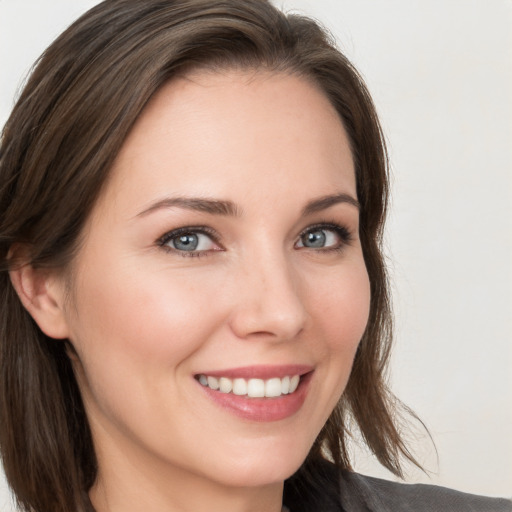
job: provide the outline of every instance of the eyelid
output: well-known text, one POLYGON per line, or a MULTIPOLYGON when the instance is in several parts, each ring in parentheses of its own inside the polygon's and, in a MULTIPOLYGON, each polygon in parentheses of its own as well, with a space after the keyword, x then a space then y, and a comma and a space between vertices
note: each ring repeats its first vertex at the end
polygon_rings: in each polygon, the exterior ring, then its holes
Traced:
POLYGON ((217 232, 208 226, 183 226, 169 231, 156 240, 156 244, 164 250, 178 254, 185 257, 195 257, 207 254, 216 251, 223 250, 223 248, 219 241, 219 236, 217 232), (182 251, 171 247, 167 245, 171 240, 183 234, 202 234, 208 236, 220 249, 192 251, 182 251))
POLYGON ((341 240, 341 242, 335 246, 320 248, 310 248, 303 245, 298 247, 300 249, 310 249, 319 252, 337 251, 342 249, 353 240, 353 238, 351 230, 345 226, 337 222, 326 221, 328 222, 319 222, 309 226, 299 233, 297 244, 305 234, 317 230, 329 230, 335 232, 341 240))
MULTIPOLYGON (((220 237, 216 230, 212 229, 211 227, 199 225, 200 226, 183 226, 169 231, 156 240, 156 244, 168 252, 172 252, 185 257, 203 256, 215 251, 225 250, 219 241, 220 237), (173 248, 167 245, 171 240, 183 234, 202 234, 210 237, 213 242, 221 249, 185 251, 173 248)), ((317 252, 340 251, 353 240, 352 231, 345 226, 337 222, 326 221, 316 223, 307 227, 300 232, 298 239, 294 246, 299 249, 310 249, 317 252), (297 244, 306 233, 316 230, 329 230, 335 232, 340 239, 340 243, 335 245, 322 248, 310 248, 303 245, 298 247, 297 244)))

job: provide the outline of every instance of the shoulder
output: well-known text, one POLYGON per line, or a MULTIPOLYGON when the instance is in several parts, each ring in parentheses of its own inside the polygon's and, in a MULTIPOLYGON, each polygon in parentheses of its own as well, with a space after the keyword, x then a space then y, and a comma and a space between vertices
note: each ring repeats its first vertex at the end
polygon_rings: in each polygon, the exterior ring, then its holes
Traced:
POLYGON ((492 498, 465 493, 439 486, 420 484, 411 484, 399 483, 348 472, 340 472, 340 491, 345 500, 353 501, 358 500, 364 503, 368 509, 374 512, 392 512, 413 510, 419 512, 512 512, 512 501, 506 499, 492 498))
POLYGON ((334 465, 326 461, 316 461, 308 472, 309 476, 303 475, 285 485, 285 501, 291 512, 460 512, 512 512, 512 501, 507 499, 492 498, 465 493, 434 485, 399 483, 367 476, 344 470, 340 470, 334 465))

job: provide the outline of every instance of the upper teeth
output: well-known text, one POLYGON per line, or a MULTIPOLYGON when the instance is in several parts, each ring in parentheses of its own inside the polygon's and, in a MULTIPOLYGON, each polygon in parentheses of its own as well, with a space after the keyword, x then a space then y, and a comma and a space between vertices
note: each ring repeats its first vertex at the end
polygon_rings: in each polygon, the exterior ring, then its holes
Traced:
POLYGON ((201 384, 215 390, 225 393, 232 393, 236 395, 252 397, 278 397, 282 395, 293 393, 297 388, 300 379, 299 375, 290 376, 286 376, 282 379, 277 377, 266 380, 256 378, 248 379, 238 378, 232 379, 225 377, 218 378, 201 374, 198 379, 201 384))

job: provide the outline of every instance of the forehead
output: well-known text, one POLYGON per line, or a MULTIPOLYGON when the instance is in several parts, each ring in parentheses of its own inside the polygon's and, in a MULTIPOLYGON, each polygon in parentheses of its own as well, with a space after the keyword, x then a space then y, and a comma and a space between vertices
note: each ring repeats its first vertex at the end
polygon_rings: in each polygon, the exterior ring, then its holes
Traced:
POLYGON ((355 194, 355 180, 351 153, 346 134, 338 114, 325 95, 310 81, 292 74, 231 71, 222 73, 209 71, 195 73, 169 82, 153 97, 140 116, 126 140, 114 164, 107 192, 119 195, 123 188, 135 187, 141 200, 147 195, 148 202, 160 194, 187 194, 228 197, 237 201, 238 196, 259 191, 268 195, 271 182, 273 195, 287 194, 292 176, 296 185, 303 184, 304 194, 330 194, 335 187, 355 194))

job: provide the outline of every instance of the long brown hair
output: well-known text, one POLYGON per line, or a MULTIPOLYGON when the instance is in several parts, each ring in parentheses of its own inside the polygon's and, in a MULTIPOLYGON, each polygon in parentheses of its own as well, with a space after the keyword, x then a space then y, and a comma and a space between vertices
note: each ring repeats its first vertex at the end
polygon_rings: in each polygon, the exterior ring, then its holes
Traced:
POLYGON ((371 285, 370 318, 360 344, 346 391, 318 438, 302 468, 305 475, 311 462, 327 455, 341 468, 351 469, 347 442, 353 425, 357 425, 366 443, 384 466, 400 476, 402 457, 414 462, 396 423, 397 402, 386 385, 385 372, 391 345, 391 322, 386 271, 380 248, 388 194, 386 147, 373 103, 359 74, 317 23, 299 15, 285 15, 265 0, 107 0, 90 10, 62 34, 42 55, 3 130, 0 155, 0 446, 6 476, 22 509, 40 512, 93 511, 87 494, 96 478, 97 464, 88 422, 64 343, 45 336, 23 307, 9 279, 8 271, 16 264, 62 269, 69 264, 79 245, 81 230, 108 176, 112 163, 135 121, 156 91, 174 77, 195 69, 262 69, 296 74, 314 82, 336 108, 348 134, 355 163, 362 247, 371 285), (9 256, 14 243, 29 247, 28 261, 18 262, 9 256))

